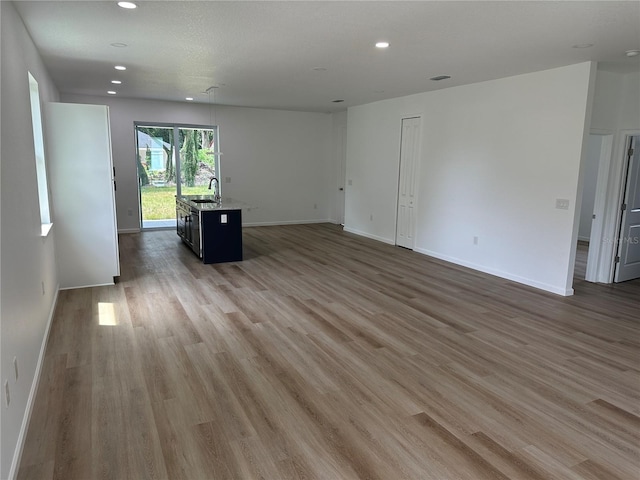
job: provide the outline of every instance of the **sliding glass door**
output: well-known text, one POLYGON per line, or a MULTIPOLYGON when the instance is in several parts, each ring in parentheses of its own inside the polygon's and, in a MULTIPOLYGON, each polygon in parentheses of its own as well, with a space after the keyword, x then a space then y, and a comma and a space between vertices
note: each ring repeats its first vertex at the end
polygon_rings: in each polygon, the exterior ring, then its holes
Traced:
POLYGON ((137 144, 137 168, 140 204, 140 219, 142 228, 158 228, 175 227, 175 195, 213 194, 215 190, 209 190, 211 179, 219 176, 218 147, 217 127, 156 124, 136 124, 135 129, 137 144))

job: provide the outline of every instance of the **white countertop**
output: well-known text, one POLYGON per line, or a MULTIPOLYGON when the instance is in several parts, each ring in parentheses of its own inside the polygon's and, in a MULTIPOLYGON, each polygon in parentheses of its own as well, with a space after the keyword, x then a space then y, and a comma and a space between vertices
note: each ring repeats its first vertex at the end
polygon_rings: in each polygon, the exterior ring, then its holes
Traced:
POLYGON ((214 195, 182 195, 175 198, 186 203, 191 207, 203 212, 209 211, 232 210, 241 210, 250 206, 239 200, 223 197, 219 203, 200 203, 193 200, 214 200, 214 195))

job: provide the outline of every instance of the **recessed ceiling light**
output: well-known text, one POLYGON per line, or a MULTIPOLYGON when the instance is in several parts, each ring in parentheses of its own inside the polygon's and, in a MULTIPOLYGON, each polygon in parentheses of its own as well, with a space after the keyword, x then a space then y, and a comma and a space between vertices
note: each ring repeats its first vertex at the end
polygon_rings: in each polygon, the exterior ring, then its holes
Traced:
POLYGON ((137 8, 137 5, 135 3, 126 1, 120 1, 119 3, 118 1, 118 6, 125 9, 133 9, 137 8))
POLYGON ((121 65, 118 65, 114 67, 117 70, 122 71, 126 70, 126 67, 121 65))
POLYGON ((572 48, 580 49, 589 48, 595 45, 591 43, 584 43, 582 44, 577 44, 572 46, 572 48))
POLYGON ((108 91, 106 92, 110 95, 116 95, 117 92, 115 91, 108 91))
POLYGON ((118 85, 122 84, 122 81, 118 80, 111 80, 112 85, 113 84, 117 84, 118 85))
POLYGON ((438 75, 440 76, 431 77, 430 80, 435 81, 439 81, 452 78, 448 75, 438 75))
POLYGON ((345 101, 342 99, 335 99, 337 100, 333 100, 332 103, 341 103, 345 101))
POLYGON ((116 42, 114 43, 109 44, 114 47, 120 48, 127 47, 128 45, 124 43, 116 42))
POLYGON ((628 57, 634 57, 640 55, 640 50, 636 49, 632 49, 634 50, 627 50, 624 54, 628 57))
POLYGON ((193 101, 194 100, 193 97, 186 97, 185 100, 189 101, 193 101))
POLYGON ((384 49, 389 47, 389 43, 385 41, 379 41, 381 42, 377 42, 375 45, 377 48, 384 49))

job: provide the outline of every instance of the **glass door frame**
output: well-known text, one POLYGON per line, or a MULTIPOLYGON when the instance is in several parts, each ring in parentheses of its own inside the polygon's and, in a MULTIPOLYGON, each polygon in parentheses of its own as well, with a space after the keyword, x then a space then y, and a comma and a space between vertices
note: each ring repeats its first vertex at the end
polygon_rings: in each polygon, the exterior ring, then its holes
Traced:
MULTIPOLYGON (((180 150, 181 150, 180 140, 179 129, 199 130, 210 130, 214 132, 215 158, 215 176, 218 180, 218 185, 220 185, 220 160, 219 127, 216 125, 207 125, 178 123, 154 122, 134 121, 135 152, 137 160, 139 153, 139 147, 138 128, 150 127, 151 128, 171 128, 173 131, 173 154, 175 158, 176 196, 181 196, 182 183, 180 150)), ((136 167, 136 178, 139 213, 139 226, 141 230, 147 230, 157 228, 155 227, 143 227, 142 199, 141 182, 139 169, 136 167)), ((167 229, 173 227, 163 227, 167 229)))

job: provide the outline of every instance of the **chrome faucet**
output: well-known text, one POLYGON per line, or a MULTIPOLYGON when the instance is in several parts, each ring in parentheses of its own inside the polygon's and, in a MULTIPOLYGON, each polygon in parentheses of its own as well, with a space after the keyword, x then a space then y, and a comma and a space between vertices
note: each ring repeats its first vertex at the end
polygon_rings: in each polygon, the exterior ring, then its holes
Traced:
POLYGON ((212 185, 215 180, 216 183, 214 199, 218 204, 221 200, 221 198, 219 188, 220 188, 218 179, 214 176, 215 177, 211 177, 208 188, 210 190, 212 189, 212 185))

